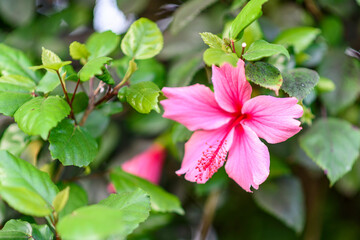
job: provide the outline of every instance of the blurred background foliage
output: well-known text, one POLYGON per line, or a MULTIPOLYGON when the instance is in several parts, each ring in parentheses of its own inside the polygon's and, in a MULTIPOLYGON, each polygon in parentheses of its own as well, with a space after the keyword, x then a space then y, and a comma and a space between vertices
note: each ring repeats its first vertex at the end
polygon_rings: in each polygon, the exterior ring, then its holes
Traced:
MULTIPOLYGON (((357 128, 360 123, 359 93, 360 89, 360 61, 345 55, 345 48, 360 49, 360 0, 271 0, 263 6, 263 16, 247 28, 239 43, 246 42, 248 47, 258 38, 277 43, 291 42, 292 47, 287 47, 291 55, 290 61, 279 55, 266 60, 282 70, 298 67, 307 67, 318 71, 321 78, 316 88, 304 99, 305 113, 302 120, 304 130, 285 143, 269 146, 271 161, 270 178, 252 194, 246 193, 233 180, 229 180, 222 168, 206 185, 196 185, 174 175, 182 160, 184 144, 191 134, 185 127, 166 119, 154 112, 147 115, 139 114, 125 104, 123 112, 110 118, 105 109, 93 111, 85 127, 94 129, 100 145, 100 153, 91 166, 91 177, 80 180, 87 193, 90 202, 97 202, 108 194, 105 189, 109 178, 104 172, 145 149, 160 135, 166 140, 168 153, 161 180, 161 184, 166 190, 179 196, 186 214, 182 216, 167 214, 153 214, 128 239, 200 239, 208 229, 207 239, 350 239, 360 239, 360 161, 352 162, 347 165, 347 174, 331 186, 324 172, 303 151, 312 152, 311 146, 307 146, 307 130, 316 125, 321 126, 312 131, 322 131, 320 118, 334 117, 343 120, 357 128)), ((0 0, 0 41, 8 45, 22 50, 36 63, 40 63, 41 47, 53 50, 64 60, 69 60, 68 45, 73 41, 85 42, 94 31, 112 30, 122 36, 131 22, 140 17, 146 17, 156 22, 164 35, 164 49, 156 59, 138 61, 139 70, 131 78, 130 82, 152 81, 160 87, 167 86, 177 87, 198 83, 209 84, 210 69, 203 64, 202 54, 207 47, 201 39, 199 32, 210 32, 226 36, 229 25, 246 2, 245 0, 191 0, 187 1, 173 0, 61 0, 0 0), (117 18, 107 18, 102 9, 106 4, 106 10, 119 13, 117 18)), ((39 144, 32 142, 21 155, 25 159, 38 158, 46 163, 50 153, 40 150, 39 144)), ((121 56, 119 44, 111 55, 117 59, 112 64, 117 76, 124 77, 129 58, 121 56)), ((0 220, 2 224, 17 214, 0 201, 0 220)), ((253 85, 255 94, 274 94, 269 90, 253 85)), ((11 123, 8 117, 2 117, 0 124, 2 131, 11 123)), ((341 128, 345 122, 336 122, 339 134, 348 134, 348 130, 341 128)), ((65 173, 69 179, 81 170, 69 168, 65 173)), ((75 69, 82 67, 74 62, 75 69)), ((280 92, 280 96, 286 96, 285 92, 280 92)))

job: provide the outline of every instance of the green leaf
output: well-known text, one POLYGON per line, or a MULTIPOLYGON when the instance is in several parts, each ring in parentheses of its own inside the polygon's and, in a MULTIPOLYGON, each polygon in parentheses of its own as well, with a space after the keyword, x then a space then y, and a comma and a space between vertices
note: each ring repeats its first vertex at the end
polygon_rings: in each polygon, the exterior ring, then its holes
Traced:
POLYGON ((63 62, 56 54, 49 50, 44 48, 42 48, 42 65, 38 66, 30 67, 30 69, 35 70, 44 68, 45 69, 55 71, 59 71, 63 66, 71 64, 71 61, 65 61, 63 62))
POLYGON ((140 18, 131 25, 128 31, 125 35, 123 39, 121 44, 121 48, 124 54, 130 57, 137 59, 144 59, 151 58, 158 54, 162 50, 163 46, 163 37, 161 32, 156 24, 148 19, 144 18, 140 18))
POLYGON ((13 116, 13 115, 19 107, 32 98, 32 93, 36 86, 34 82, 28 78, 20 75, 9 75, 0 77, 0 113, 9 116, 13 116))
POLYGON ((112 60, 112 58, 106 57, 97 57, 99 58, 95 58, 86 63, 79 72, 78 75, 81 81, 88 81, 88 80, 96 75, 100 75, 104 74, 103 69, 104 65, 108 63, 112 60))
MULTIPOLYGON (((106 116, 110 116, 121 112, 123 111, 123 107, 122 103, 117 101, 112 101, 114 102, 107 102, 103 104, 100 105, 99 108, 106 116)), ((1 143, 0 145, 1 147, 1 143)))
POLYGON ((87 49, 85 45, 85 44, 80 43, 76 41, 75 41, 71 43, 69 47, 70 56, 75 60, 86 59, 88 59, 90 55, 90 53, 87 49))
POLYGON ((26 77, 19 75, 8 75, 0 77, 0 91, 16 92, 20 92, 29 93, 35 90, 36 85, 34 81, 26 77))
POLYGON ((294 69, 288 70, 282 73, 283 79, 283 84, 281 88, 292 97, 296 97, 299 101, 303 99, 308 95, 318 82, 319 80, 319 76, 316 71, 310 69, 304 68, 298 68, 294 69))
POLYGON ((28 144, 30 140, 28 136, 19 129, 16 123, 14 123, 9 125, 7 129, 5 131, 1 139, 0 145, 0 149, 2 150, 6 150, 12 154, 18 157, 19 157, 28 144))
POLYGON ((150 204, 148 195, 140 189, 138 189, 132 192, 111 195, 106 199, 95 205, 85 207, 75 210, 73 213, 66 216, 60 220, 56 227, 58 232, 63 239, 104 239, 111 236, 116 236, 117 239, 123 239, 135 229, 142 222, 148 218, 150 209, 150 204))
POLYGON ((4 44, 0 44, 0 70, 2 75, 8 75, 10 74, 19 75, 30 78, 36 82, 38 82, 39 78, 38 74, 28 68, 33 65, 32 64, 31 62, 25 54, 19 50, 10 47, 4 44))
POLYGON ((281 45, 275 44, 271 44, 263 40, 258 40, 251 44, 251 45, 247 51, 243 56, 247 61, 256 61, 261 59, 262 58, 271 56, 277 54, 281 54, 285 55, 289 60, 290 56, 286 48, 281 45))
POLYGON ((88 118, 83 127, 90 133, 93 138, 97 138, 103 135, 103 134, 107 128, 110 122, 110 118, 109 117, 105 115, 105 113, 99 110, 96 110, 92 111, 88 118))
POLYGON ((344 31, 344 27, 342 21, 342 19, 334 16, 327 16, 323 18, 322 19, 320 23, 320 24, 322 35, 327 41, 329 44, 334 45, 341 45, 342 41, 343 41, 344 31))
POLYGON ((277 68, 270 64, 263 62, 254 62, 256 63, 251 63, 246 65, 245 70, 246 78, 256 84, 261 86, 272 90, 275 91, 276 95, 278 95, 278 92, 280 88, 283 83, 283 80, 280 72, 277 68))
POLYGON ((83 188, 78 185, 74 183, 72 183, 66 186, 70 188, 68 201, 62 210, 59 214, 60 219, 69 214, 75 210, 88 204, 88 197, 86 192, 83 188))
POLYGON ((33 232, 32 235, 35 240, 49 240, 54 239, 54 235, 49 226, 47 225, 41 225, 31 224, 33 232))
POLYGON ((320 77, 317 86, 316 84, 316 88, 318 91, 323 93, 328 92, 334 91, 336 88, 336 87, 333 81, 329 79, 324 77, 320 77))
POLYGON ((130 116, 126 121, 127 125, 126 125, 130 130, 136 134, 137 134, 150 137, 157 136, 164 132, 171 125, 171 121, 168 119, 164 118, 159 114, 153 111, 146 115, 135 112, 132 114, 130 116))
POLYGON ((18 211, 24 214, 40 217, 47 216, 52 213, 52 209, 50 205, 38 194, 24 187, 8 187, 0 186, 0 194, 3 199, 13 208, 18 211))
POLYGON ((170 29, 173 34, 177 33, 193 20, 194 20, 197 15, 208 7, 216 2, 218 0, 191 0, 182 4, 175 12, 173 16, 173 21, 170 29))
POLYGON ((106 83, 111 85, 115 84, 115 82, 110 73, 107 69, 107 68, 103 66, 102 69, 103 73, 100 75, 96 75, 97 78, 106 83))
POLYGON ((0 92, 0 113, 1 113, 7 116, 13 116, 17 109, 32 98, 32 96, 28 94, 20 93, 16 94, 7 92, 0 92))
POLYGON ((284 161, 276 157, 272 156, 271 155, 270 162, 271 160, 270 170, 270 174, 268 178, 268 180, 273 179, 280 177, 291 175, 291 171, 287 163, 284 161))
POLYGON ((78 80, 78 77, 77 73, 71 65, 67 65, 65 66, 61 69, 62 75, 63 73, 67 74, 65 76, 65 80, 76 81, 78 80))
POLYGON ((236 39, 239 34, 248 26, 262 15, 262 5, 268 0, 250 0, 237 16, 232 23, 230 27, 229 37, 232 39, 236 39))
POLYGON ((123 80, 124 82, 124 79, 130 79, 130 78, 134 72, 137 72, 135 71, 139 68, 137 68, 137 64, 135 63, 134 59, 131 59, 129 62, 128 67, 127 69, 124 77, 123 80))
POLYGON ((98 139, 99 149, 99 151, 95 159, 90 165, 91 169, 95 170, 97 169, 109 159, 110 159, 112 155, 116 150, 118 146, 122 133, 119 126, 113 122, 108 126, 106 130, 102 135, 100 139, 98 139))
POLYGON ((204 43, 208 45, 210 48, 221 49, 223 48, 224 41, 219 37, 218 36, 208 32, 203 32, 205 33, 200 33, 201 38, 203 39, 204 43))
POLYGON ((121 103, 122 102, 126 102, 126 94, 127 86, 123 86, 125 87, 120 88, 118 92, 118 95, 117 96, 121 103))
POLYGON ((319 66, 318 71, 320 76, 328 78, 332 80, 336 86, 334 91, 323 93, 320 96, 322 101, 331 114, 336 114, 347 107, 354 103, 358 98, 360 91, 360 83, 359 79, 360 73, 360 68, 358 64, 353 60, 346 56, 343 49, 338 49, 329 51, 324 57, 324 59, 319 66))
POLYGON ((52 91, 59 85, 60 85, 60 81, 56 73, 48 71, 44 76, 39 82, 38 86, 36 88, 37 91, 40 92, 44 93, 48 93, 52 91))
POLYGON ((175 212, 182 215, 184 212, 182 208, 179 200, 176 196, 165 191, 160 187, 151 183, 144 179, 125 172, 120 168, 116 168, 110 175, 111 180, 113 183, 118 193, 121 193, 135 190, 139 187, 149 194, 150 198, 151 206, 152 209, 159 212, 175 212))
POLYGON ((52 204, 56 212, 60 212, 65 206, 69 198, 69 193, 70 189, 71 188, 67 187, 66 188, 59 192, 54 199, 52 204))
POLYGON ((20 220, 10 219, 12 220, 7 221, 6 223, 0 232, 0 239, 3 239, 1 235, 2 234, 5 232, 9 233, 13 232, 20 233, 23 235, 23 239, 27 239, 31 237, 32 237, 32 229, 31 225, 27 222, 20 220))
POLYGON ((220 66, 225 63, 229 63, 234 66, 236 66, 239 58, 237 56, 235 53, 227 53, 220 49, 209 48, 204 52, 203 59, 205 63, 209 66, 210 66, 214 64, 220 66))
POLYGON ((315 122, 313 126, 303 135, 300 138, 300 146, 315 163, 324 170, 331 184, 332 185, 344 175, 351 170, 352 167, 359 155, 360 141, 360 131, 347 122, 343 120, 332 118, 322 119, 315 122))
POLYGON ((61 63, 61 59, 53 52, 43 47, 42 50, 42 57, 41 55, 42 60, 42 64, 45 66, 55 64, 61 63))
POLYGON ((140 113, 148 114, 151 110, 155 110, 156 112, 160 112, 160 109, 158 105, 158 97, 160 93, 160 89, 157 86, 157 85, 152 82, 141 82, 125 88, 125 94, 127 102, 137 111, 140 113))
POLYGON ((192 132, 191 131, 187 129, 184 125, 177 123, 176 122, 173 126, 171 133, 171 138, 174 144, 175 143, 188 141, 192 134, 192 132))
MULTIPOLYGON (((195 56, 189 58, 187 57, 179 61, 171 67, 169 72, 168 75, 167 85, 170 87, 177 87, 186 86, 190 84, 194 76, 199 69, 203 67, 203 63, 202 58, 199 54, 195 56)), ((141 71, 141 67, 140 70, 138 71, 141 71)))
POLYGON ((20 239, 22 240, 26 239, 45 240, 49 240, 53 238, 53 234, 50 229, 47 225, 40 225, 30 224, 27 222, 20 220, 16 220, 12 219, 7 222, 6 223, 0 232, 0 239, 7 239, 16 240, 20 239))
POLYGON ((288 29, 280 33, 275 40, 274 43, 281 44, 287 47, 288 46, 293 46, 295 51, 295 53, 299 53, 305 50, 315 39, 320 33, 320 30, 316 28, 308 27, 298 27, 294 28, 288 29))
POLYGON ((98 147, 96 141, 92 137, 83 127, 77 126, 75 127, 70 119, 64 119, 57 127, 51 130, 49 138, 50 145, 49 148, 51 155, 53 159, 59 159, 65 166, 69 165, 73 165, 81 167, 89 165, 94 159, 98 151, 98 147))
POLYGON ((209 194, 216 192, 219 194, 225 189, 226 189, 229 181, 228 175, 226 173, 225 168, 221 168, 205 183, 207 184, 197 184, 195 187, 195 191, 198 196, 209 196, 209 194))
POLYGON ((260 25, 258 22, 259 21, 254 21, 254 22, 244 29, 242 37, 237 41, 235 43, 235 48, 239 58, 242 52, 242 44, 245 43, 246 43, 245 51, 247 51, 251 44, 258 40, 260 40, 264 38, 264 35, 260 25))
MULTIPOLYGON (((136 68, 137 70, 133 72, 129 80, 130 84, 134 84, 139 82, 148 81, 154 82, 161 89, 165 84, 166 79, 166 74, 165 67, 159 62, 154 58, 149 58, 151 59, 139 60, 136 61, 136 68)), ((116 62, 113 62, 112 67, 116 67, 117 72, 120 78, 124 78, 126 72, 130 64, 133 65, 130 58, 126 56, 116 62)))
POLYGON ((29 163, 23 160, 16 157, 4 150, 0 150, 0 181, 2 187, 24 187, 39 194, 43 198, 51 203, 58 191, 56 187, 50 179, 49 175, 39 170, 29 163))
MULTIPOLYGON (((84 92, 80 92, 76 94, 72 103, 73 111, 74 113, 78 113, 82 112, 86 109, 88 105, 89 99, 88 95, 84 92)), ((69 100, 70 99, 72 99, 73 95, 72 93, 68 93, 69 100)))
POLYGON ((66 102, 61 98, 57 96, 51 96, 47 98, 41 97, 37 97, 27 102, 19 108, 16 112, 14 116, 15 120, 18 124, 19 128, 27 134, 30 135, 40 135, 43 139, 47 139, 49 131, 53 128, 63 119, 70 113, 70 108, 67 102, 66 102))
POLYGON ((120 41, 120 37, 118 36, 114 33, 110 31, 104 31, 106 32, 98 33, 94 33, 90 36, 85 45, 88 50, 91 54, 89 58, 90 59, 92 59, 109 55, 111 53, 115 50, 118 45, 120 41))
POLYGON ((165 85, 166 77, 166 71, 164 66, 154 58, 150 58, 152 59, 141 60, 137 61, 137 67, 138 69, 134 72, 133 73, 130 79, 130 85, 145 81, 150 81, 154 83, 160 88, 161 88, 165 85))
POLYGON ((304 196, 302 190, 301 184, 299 180, 293 177, 284 177, 280 178, 274 179, 270 182, 266 182, 262 184, 259 190, 254 192, 254 198, 256 203, 267 212, 274 216, 280 220, 286 225, 294 230, 298 233, 302 232, 304 228, 305 218, 305 211, 304 196))
POLYGON ((0 150, 0 193, 3 199, 4 199, 14 208, 23 213, 38 216, 44 216, 50 214, 52 210, 50 203, 51 203, 57 194, 58 190, 51 180, 48 174, 39 170, 29 163, 12 155, 6 151, 0 150))
POLYGON ((0 231, 0 239, 4 239, 17 240, 22 240, 29 239, 23 234, 25 233, 13 231, 0 231))

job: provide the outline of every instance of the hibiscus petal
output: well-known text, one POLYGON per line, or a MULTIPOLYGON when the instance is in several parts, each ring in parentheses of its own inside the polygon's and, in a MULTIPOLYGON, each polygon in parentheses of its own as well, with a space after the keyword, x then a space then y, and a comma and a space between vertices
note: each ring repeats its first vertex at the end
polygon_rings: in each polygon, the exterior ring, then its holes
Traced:
POLYGON ((170 88, 165 87, 162 90, 167 99, 160 102, 165 111, 163 117, 176 121, 186 126, 189 130, 193 131, 198 129, 211 130, 220 127, 229 122, 231 116, 221 109, 215 100, 213 92, 208 87, 198 84, 186 87, 170 88))
POLYGON ((269 166, 270 162, 268 149, 260 140, 254 132, 250 128, 246 126, 238 125, 235 129, 232 147, 231 147, 226 165, 225 164, 225 169, 230 178, 234 179, 244 190, 251 192, 251 186, 257 189, 259 185, 265 181, 269 174, 269 166))
POLYGON ((122 164, 122 169, 127 172, 145 179, 155 184, 159 184, 160 179, 164 160, 166 156, 165 148, 159 143, 155 143, 148 148, 148 149, 141 153, 135 156, 122 164))
POLYGON ((259 137, 264 139, 270 143, 278 143, 286 140, 296 134, 302 129, 300 126, 300 121, 294 119, 302 116, 303 110, 301 106, 297 104, 297 98, 277 98, 270 96, 258 96, 251 99, 245 103, 241 112, 247 116, 243 123, 245 125, 249 126, 259 137))
POLYGON ((212 70, 212 80, 214 87, 215 98, 219 105, 225 110, 231 113, 239 111, 245 102, 250 99, 252 90, 251 86, 246 79, 245 74, 244 62, 240 58, 236 67, 226 63, 219 68, 213 65, 212 70))
POLYGON ((189 181, 200 183, 204 183, 223 165, 228 151, 232 144, 233 133, 234 129, 230 129, 230 126, 225 126, 216 130, 208 131, 198 131, 194 133, 190 139, 185 145, 185 155, 182 164, 181 168, 176 172, 178 175, 185 174, 185 178, 189 181))

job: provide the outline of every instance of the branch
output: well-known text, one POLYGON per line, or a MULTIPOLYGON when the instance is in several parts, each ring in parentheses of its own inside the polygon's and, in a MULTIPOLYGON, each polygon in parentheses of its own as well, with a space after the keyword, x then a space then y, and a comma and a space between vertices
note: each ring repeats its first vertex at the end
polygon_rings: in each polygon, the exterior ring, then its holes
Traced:
POLYGON ((198 240, 203 240, 207 239, 207 236, 214 217, 219 199, 221 195, 221 190, 219 189, 211 192, 209 197, 207 199, 204 207, 202 219, 199 231, 195 239, 198 240))
POLYGON ((75 97, 75 95, 77 91, 80 81, 80 77, 77 82, 76 86, 74 90, 72 98, 70 102, 71 106, 72 106, 73 101, 75 97))
MULTIPOLYGON (((129 61, 129 66, 125 75, 121 82, 115 86, 112 90, 111 90, 110 86, 107 92, 101 99, 94 103, 94 99, 95 97, 103 86, 101 81, 99 85, 95 91, 93 93, 92 83, 90 82, 91 87, 90 88, 90 92, 91 96, 90 98, 90 102, 81 120, 80 125, 81 126, 85 123, 87 119, 90 114, 94 109, 94 108, 102 103, 107 101, 117 95, 120 88, 125 85, 132 75, 137 69, 137 66, 134 60, 135 59, 133 59, 129 61)), ((92 81, 92 79, 89 80, 92 81)))
POLYGON ((62 79, 58 70, 56 70, 56 72, 60 81, 62 87, 67 103, 68 103, 71 110, 70 111, 70 118, 74 120, 76 125, 76 121, 73 111, 72 104, 70 100, 66 89, 63 81, 62 80, 62 79))

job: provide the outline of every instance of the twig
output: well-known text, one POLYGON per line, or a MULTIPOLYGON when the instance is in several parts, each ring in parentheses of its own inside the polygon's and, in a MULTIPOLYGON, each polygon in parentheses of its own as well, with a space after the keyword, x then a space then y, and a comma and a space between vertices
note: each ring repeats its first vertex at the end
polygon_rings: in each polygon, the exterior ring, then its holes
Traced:
POLYGON ((93 92, 93 82, 94 78, 91 78, 89 83, 90 91, 90 99, 89 104, 79 124, 81 126, 83 126, 85 123, 88 117, 93 110, 94 110, 95 106, 98 106, 93 102, 95 102, 95 98, 98 93, 99 93, 101 88, 106 84, 100 81, 96 89, 93 92))
POLYGON ((244 60, 243 55, 245 51, 246 45, 246 44, 244 41, 242 44, 242 51, 240 57, 243 61, 244 60))
POLYGON ((95 77, 90 78, 89 83, 89 94, 90 102, 94 101, 93 100, 94 94, 93 88, 94 78, 95 77))
POLYGON ((104 82, 100 81, 96 89, 95 90, 93 96, 94 94, 94 97, 97 95, 104 86, 106 84, 104 82))
POLYGON ((231 39, 231 44, 232 52, 235 53, 236 53, 235 45, 234 44, 234 40, 231 39))
POLYGON ((205 240, 207 236, 214 217, 219 199, 220 197, 221 190, 219 189, 212 192, 211 193, 207 200, 205 204, 204 211, 200 227, 199 234, 196 239, 197 240, 205 240))
POLYGON ((54 177, 54 182, 58 182, 59 181, 62 174, 64 170, 64 166, 60 163, 58 164, 60 164, 54 177))
POLYGON ((57 70, 56 72, 60 81, 62 87, 66 100, 69 105, 70 109, 70 118, 74 120, 76 125, 76 120, 74 115, 72 105, 68 95, 67 91, 60 75, 59 71, 57 70))
POLYGON ((84 114, 79 124, 81 126, 83 126, 85 123, 88 117, 93 110, 94 108, 94 104, 89 104, 88 107, 84 113, 84 114))
POLYGON ((82 176, 78 176, 68 179, 63 179, 62 181, 65 183, 69 183, 77 181, 82 179, 93 178, 102 178, 106 175, 110 173, 110 170, 106 170, 106 171, 94 173, 87 175, 82 176))
POLYGON ((74 90, 72 98, 70 102, 71 106, 75 97, 75 95, 77 91, 80 81, 80 77, 77 82, 76 86, 74 90))
MULTIPOLYGON (((92 82, 91 84, 90 82, 90 101, 88 107, 85 112, 80 122, 80 126, 82 126, 86 121, 91 112, 95 109, 95 107, 99 105, 104 102, 109 100, 118 94, 119 89, 124 85, 125 85, 137 68, 133 58, 129 63, 130 63, 129 67, 124 77, 120 83, 115 86, 112 90, 111 90, 110 86, 107 92, 101 99, 96 102, 94 102, 94 98, 102 86, 100 86, 100 82, 98 88, 93 92, 92 82)), ((92 81, 92 79, 89 80, 92 81)))
POLYGON ((57 70, 56 72, 60 81, 65 97, 70 106, 71 106, 67 91, 60 75, 59 71, 57 70))
POLYGON ((328 182, 324 176, 320 177, 316 176, 312 174, 304 168, 298 166, 292 169, 294 171, 295 175, 299 177, 302 183, 305 198, 306 214, 306 225, 303 234, 303 240, 320 240, 323 222, 324 210, 324 201, 326 198, 328 187, 328 182))
POLYGON ((310 12, 314 15, 317 20, 320 20, 322 17, 322 13, 318 7, 313 0, 304 0, 306 8, 310 11, 308 12, 310 12))

